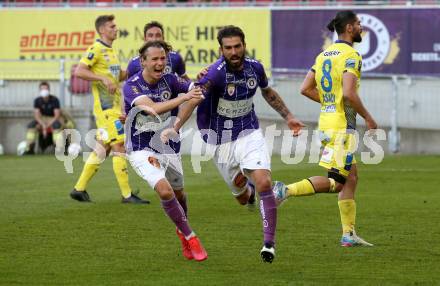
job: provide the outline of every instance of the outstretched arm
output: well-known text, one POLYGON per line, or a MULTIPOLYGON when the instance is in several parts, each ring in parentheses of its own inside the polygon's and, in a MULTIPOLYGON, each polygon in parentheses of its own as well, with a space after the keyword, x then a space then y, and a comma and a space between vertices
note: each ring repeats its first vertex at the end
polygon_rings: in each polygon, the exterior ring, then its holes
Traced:
POLYGON ((301 94, 316 102, 320 103, 320 99, 318 91, 316 87, 315 74, 311 69, 307 74, 301 86, 300 90, 301 94))
POLYGON ((190 100, 194 98, 195 99, 200 99, 202 96, 202 92, 198 89, 193 89, 184 95, 177 97, 173 99, 162 102, 155 102, 146 96, 143 96, 136 100, 134 104, 149 114, 154 115, 161 114, 172 110, 185 102, 190 100))
MULTIPOLYGON (((192 98, 186 102, 179 107, 179 111, 177 115, 176 119, 172 128, 168 128, 163 131, 162 132, 160 136, 163 143, 167 143, 171 138, 178 138, 178 133, 181 128, 184 124, 189 118, 193 112, 195 108, 203 99, 204 98, 192 98)), ((196 89, 200 90, 201 89, 197 87, 194 89, 196 89)))
POLYGON ((262 88, 262 94, 264 98, 272 108, 278 112, 286 121, 287 124, 292 131, 294 136, 300 135, 301 128, 306 126, 302 122, 295 118, 287 107, 282 99, 276 91, 270 87, 262 88))
POLYGON ((173 128, 177 133, 180 129, 189 118, 193 112, 195 108, 202 100, 203 99, 201 99, 194 98, 182 104, 177 115, 177 118, 173 128))

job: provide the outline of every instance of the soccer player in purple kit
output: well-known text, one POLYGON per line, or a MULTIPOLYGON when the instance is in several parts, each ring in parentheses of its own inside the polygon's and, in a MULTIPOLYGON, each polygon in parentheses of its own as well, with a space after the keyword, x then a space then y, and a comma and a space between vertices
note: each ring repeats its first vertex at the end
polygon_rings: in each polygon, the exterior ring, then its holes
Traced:
MULTIPOLYGON (((253 97, 260 86, 264 99, 285 119, 288 126, 296 137, 304 125, 294 117, 276 91, 270 87, 262 64, 256 60, 245 57, 246 46, 244 32, 237 26, 226 26, 218 32, 217 37, 223 57, 209 67, 209 71, 198 83, 202 89, 206 99, 200 100, 197 112, 197 123, 204 141, 209 144, 215 145, 214 161, 219 171, 239 203, 243 205, 255 203, 255 189, 259 194, 264 237, 264 244, 260 252, 263 261, 271 263, 275 256, 275 237, 277 218, 277 208, 272 186, 269 153, 254 110, 253 97)), ((194 108, 193 101, 183 106, 181 121, 177 120, 173 128, 165 131, 168 135, 178 131, 194 108)))
POLYGON ((171 142, 168 146, 162 143, 160 137, 160 131, 165 128, 169 128, 173 123, 173 117, 177 116, 179 111, 179 105, 192 100, 200 100, 203 95, 200 88, 194 88, 192 83, 180 80, 173 74, 164 73, 167 55, 170 48, 164 41, 147 41, 139 51, 141 64, 143 69, 131 77, 125 84, 123 89, 126 115, 126 147, 129 161, 136 173, 146 181, 159 195, 164 211, 175 224, 177 234, 182 244, 183 254, 186 258, 201 261, 207 259, 207 254, 199 240, 189 225, 187 219, 187 211, 186 196, 183 190, 183 174, 180 156, 180 142, 171 142), (177 96, 182 93, 187 94, 177 96))
MULTIPOLYGON (((185 64, 180 54, 174 51, 170 51, 167 55, 167 62, 164 71, 166 74, 170 73, 174 74, 183 79, 188 81, 190 80, 186 73, 186 69, 185 64)), ((144 38, 145 42, 154 41, 164 41, 164 32, 162 24, 156 21, 148 22, 144 27, 144 38)), ((127 69, 127 78, 129 78, 133 75, 142 70, 142 68, 139 55, 132 58, 129 63, 127 69)))

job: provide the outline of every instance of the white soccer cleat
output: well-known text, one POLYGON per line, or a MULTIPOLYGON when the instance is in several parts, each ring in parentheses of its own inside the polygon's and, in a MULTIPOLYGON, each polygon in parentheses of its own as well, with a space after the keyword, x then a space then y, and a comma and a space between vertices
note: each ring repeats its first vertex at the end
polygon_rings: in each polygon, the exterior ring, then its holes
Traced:
POLYGON ((287 188, 285 184, 283 182, 279 181, 274 181, 274 183, 272 189, 273 192, 275 197, 277 207, 278 206, 280 206, 286 199, 287 201, 287 188))
POLYGON ((366 246, 370 247, 375 246, 356 235, 355 231, 352 232, 348 233, 347 233, 342 236, 341 241, 341 246, 345 247, 349 247, 366 246))

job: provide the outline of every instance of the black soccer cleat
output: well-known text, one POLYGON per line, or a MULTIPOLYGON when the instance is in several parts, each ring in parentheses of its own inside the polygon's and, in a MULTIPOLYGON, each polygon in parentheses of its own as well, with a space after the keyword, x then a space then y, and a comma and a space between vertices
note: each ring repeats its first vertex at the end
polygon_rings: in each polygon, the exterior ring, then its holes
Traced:
POLYGON ((70 194, 70 196, 71 198, 80 202, 91 202, 90 198, 88 194, 85 190, 83 191, 78 191, 75 189, 73 189, 70 194))
POLYGON ((150 204, 150 201, 148 200, 142 199, 136 195, 132 193, 131 192, 131 196, 127 198, 122 198, 122 203, 142 204, 150 204))
POLYGON ((272 263, 275 257, 275 249, 271 244, 265 243, 260 253, 261 257, 264 263, 265 262, 272 263))

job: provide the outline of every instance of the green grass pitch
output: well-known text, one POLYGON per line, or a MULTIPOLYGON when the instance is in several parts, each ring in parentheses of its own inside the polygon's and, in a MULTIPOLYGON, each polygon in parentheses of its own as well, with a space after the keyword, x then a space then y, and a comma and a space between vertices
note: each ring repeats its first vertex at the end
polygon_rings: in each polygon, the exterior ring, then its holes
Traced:
MULTIPOLYGON (((181 255, 179 242, 172 224, 161 209, 158 196, 130 169, 131 186, 140 190, 140 196, 151 199, 152 205, 122 205, 110 161, 106 161, 88 187, 88 191, 94 203, 82 204, 70 199, 69 194, 82 168, 82 160, 74 160, 74 174, 66 174, 62 164, 52 156, 19 157, 3 156, 0 160, 0 285, 331 285, 438 285, 440 281, 440 196, 439 188, 440 156, 390 156, 378 165, 360 165, 357 195, 357 233, 376 245, 371 248, 343 248, 339 246, 340 226, 336 195, 323 195, 289 199, 278 211, 277 256, 273 264, 262 264, 259 254, 262 242, 259 212, 251 213, 235 201, 211 162, 202 164, 203 174, 194 174, 189 157, 185 157, 185 180, 189 201, 189 220, 209 253, 208 261, 200 263, 185 260, 181 255)), ((273 177, 286 183, 325 172, 315 164, 286 165, 275 155, 273 161, 273 177)))

